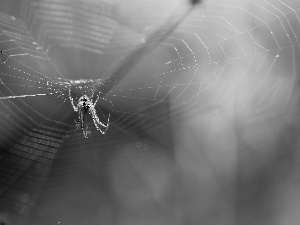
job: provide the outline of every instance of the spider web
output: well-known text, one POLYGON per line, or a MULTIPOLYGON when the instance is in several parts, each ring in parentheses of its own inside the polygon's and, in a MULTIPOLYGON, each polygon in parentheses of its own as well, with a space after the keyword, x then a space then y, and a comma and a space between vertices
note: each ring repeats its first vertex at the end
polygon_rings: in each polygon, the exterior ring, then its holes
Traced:
MULTIPOLYGON (((248 90, 250 94, 243 98, 244 104, 255 100, 256 111, 260 113, 267 100, 274 98, 285 86, 293 87, 293 82, 285 83, 286 78, 294 82, 297 73, 297 52, 299 51, 300 3, 295 0, 277 1, 258 0, 222 1, 212 0, 196 10, 149 55, 143 56, 139 64, 133 68, 122 82, 112 88, 98 104, 97 109, 105 120, 107 110, 115 114, 111 122, 116 125, 131 129, 127 121, 140 117, 151 119, 160 117, 160 111, 154 114, 148 113, 159 104, 168 103, 179 105, 194 103, 204 106, 224 104, 236 89, 246 87, 243 83, 247 77, 251 77, 251 81, 255 83, 254 89, 248 90)), ((113 64, 123 58, 135 46, 143 42, 144 34, 154 25, 155 12, 153 17, 130 22, 126 29, 115 22, 110 14, 111 6, 105 2, 86 1, 84 5, 58 1, 24 1, 21 19, 5 14, 0 15, 1 26, 0 43, 2 54, 0 54, 1 104, 11 106, 11 113, 16 112, 35 123, 55 122, 66 129, 74 125, 61 114, 72 110, 68 94, 68 88, 80 85, 87 91, 91 85, 97 84, 101 90, 106 87, 106 81, 110 74, 105 74, 113 64), (94 58, 104 60, 100 66, 96 63, 81 77, 72 76, 70 71, 66 74, 55 57, 51 56, 59 41, 59 46, 80 49, 93 54, 94 58)), ((83 60, 73 67, 87 68, 83 60)), ((83 93, 76 88, 78 97, 83 93)))

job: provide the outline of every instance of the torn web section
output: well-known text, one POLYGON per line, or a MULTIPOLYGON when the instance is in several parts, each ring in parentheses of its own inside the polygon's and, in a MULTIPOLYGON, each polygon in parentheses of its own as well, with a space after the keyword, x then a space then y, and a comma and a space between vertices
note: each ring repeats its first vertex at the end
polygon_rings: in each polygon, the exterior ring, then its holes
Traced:
POLYGON ((19 20, 14 17, 9 16, 1 13, 0 18, 1 22, 0 43, 0 59, 1 69, 2 73, 0 77, 3 83, 12 88, 11 91, 13 96, 20 95, 29 95, 33 92, 39 93, 34 90, 35 87, 42 87, 45 83, 44 79, 47 77, 36 69, 36 65, 39 62, 34 62, 33 59, 40 59, 47 60, 45 53, 39 50, 37 44, 28 32, 26 27, 19 20))
POLYGON ((2 51, 0 54, 1 59, 0 63, 1 71, 0 77, 1 81, 1 101, 7 105, 11 105, 11 110, 15 112, 19 112, 24 118, 32 120, 40 118, 41 119, 47 119, 50 111, 49 108, 52 101, 53 106, 58 106, 56 99, 64 95, 60 92, 61 88, 57 88, 55 94, 48 91, 49 83, 51 80, 48 76, 55 73, 59 75, 47 57, 47 55, 40 50, 37 45, 26 31, 26 28, 21 26, 16 19, 8 22, 5 20, 1 28, 0 43, 0 47, 2 51))
POLYGON ((17 97, 26 97, 27 95, 42 94, 46 94, 44 89, 45 85, 45 80, 28 66, 32 60, 28 53, 24 51, 17 45, 11 40, 6 41, 2 39, 1 47, 3 52, 0 55, 0 60, 1 74, 0 78, 3 92, 1 98, 3 99, 8 98, 6 99, 17 97))
POLYGON ((32 31, 33 35, 43 48, 49 50, 54 45, 75 48, 97 53, 102 54, 104 48, 109 42, 115 26, 115 22, 111 18, 111 2, 101 0, 97 1, 89 0, 85 1, 77 0, 41 0, 37 1, 27 0, 23 1, 21 15, 22 13, 22 19, 28 28, 29 26, 32 31))

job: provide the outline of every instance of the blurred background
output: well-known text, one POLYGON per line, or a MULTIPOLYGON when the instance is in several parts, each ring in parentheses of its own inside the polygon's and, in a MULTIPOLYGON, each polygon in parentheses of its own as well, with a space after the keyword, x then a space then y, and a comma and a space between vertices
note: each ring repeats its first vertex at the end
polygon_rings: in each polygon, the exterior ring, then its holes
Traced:
POLYGON ((263 224, 286 225, 298 225, 300 220, 300 178, 299 174, 300 150, 298 117, 299 113, 300 33, 300 2, 296 0, 204 0, 184 18, 178 17, 188 8, 188 0, 0 0, 0 122, 0 224, 41 225, 111 224, 126 225, 190 225, 194 224, 217 225, 254 225, 263 224), (90 116, 86 116, 87 131, 89 138, 85 139, 82 133, 77 131, 74 122, 77 116, 62 85, 51 86, 50 82, 59 82, 82 79, 95 80, 108 78, 113 71, 126 71, 125 78, 118 82, 97 105, 97 113, 101 121, 106 122, 110 112, 110 126, 105 136, 97 131, 90 116), (133 51, 143 44, 149 35, 159 28, 163 30, 167 18, 180 19, 180 24, 160 42, 152 43, 155 47, 128 60, 136 62, 134 67, 120 64, 133 51), (46 94, 45 90, 51 90, 54 95, 38 95, 46 94), (18 96, 34 95, 24 98, 18 96))

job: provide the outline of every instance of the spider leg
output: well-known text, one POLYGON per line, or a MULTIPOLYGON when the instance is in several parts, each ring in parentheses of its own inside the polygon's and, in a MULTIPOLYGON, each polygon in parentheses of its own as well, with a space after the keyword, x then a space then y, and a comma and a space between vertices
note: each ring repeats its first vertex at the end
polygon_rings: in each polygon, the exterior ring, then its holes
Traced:
POLYGON ((84 113, 82 109, 82 108, 79 107, 78 110, 78 118, 77 122, 75 118, 75 122, 77 129, 77 133, 81 127, 81 131, 82 131, 85 138, 89 138, 87 136, 87 130, 83 128, 85 127, 84 124, 84 113))
POLYGON ((93 104, 94 108, 96 106, 98 99, 99 101, 100 96, 98 94, 97 97, 94 103, 93 104))
POLYGON ((87 138, 88 138, 87 133, 87 128, 84 130, 83 131, 84 137, 87 138))
POLYGON ((81 126, 81 130, 84 131, 84 116, 82 112, 81 111, 80 117, 81 115, 81 118, 79 122, 80 122, 81 126))
POLYGON ((100 121, 96 113, 96 111, 94 107, 92 106, 90 109, 93 121, 97 130, 101 132, 103 134, 105 134, 109 126, 109 117, 107 123, 106 125, 100 121), (105 128, 105 130, 104 131, 100 128, 105 128))
POLYGON ((72 106, 75 112, 79 111, 78 110, 78 108, 74 105, 74 101, 72 97, 71 96, 71 91, 69 87, 69 98, 72 106))
POLYGON ((75 124, 77 128, 77 133, 79 131, 80 125, 80 121, 78 119, 78 122, 75 118, 75 124))

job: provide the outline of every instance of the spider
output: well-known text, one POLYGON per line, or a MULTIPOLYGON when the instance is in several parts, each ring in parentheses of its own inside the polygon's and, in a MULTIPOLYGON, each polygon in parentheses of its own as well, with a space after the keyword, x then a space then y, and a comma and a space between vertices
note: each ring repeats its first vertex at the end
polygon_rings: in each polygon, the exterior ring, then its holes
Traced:
POLYGON ((87 129, 85 129, 84 120, 84 115, 87 114, 91 114, 94 123, 97 130, 98 130, 103 134, 105 134, 109 126, 109 116, 106 124, 102 123, 99 119, 96 112, 95 107, 97 102, 99 98, 98 94, 97 98, 94 103, 92 102, 91 98, 86 95, 81 96, 78 101, 77 106, 74 104, 74 100, 71 96, 71 92, 69 88, 69 97, 72 105, 75 112, 78 112, 78 120, 75 119, 75 123, 77 128, 77 133, 81 127, 81 129, 83 133, 85 138, 89 138, 87 136, 87 129), (106 129, 103 132, 102 128, 106 129))

